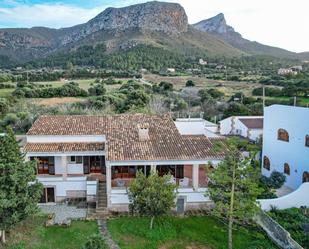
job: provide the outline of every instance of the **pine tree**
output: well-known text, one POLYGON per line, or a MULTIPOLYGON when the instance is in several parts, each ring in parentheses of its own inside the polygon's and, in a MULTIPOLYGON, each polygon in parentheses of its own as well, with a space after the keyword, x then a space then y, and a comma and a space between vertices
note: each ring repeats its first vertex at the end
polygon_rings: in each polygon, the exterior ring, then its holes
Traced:
POLYGON ((207 191, 208 194, 215 204, 215 208, 213 210, 213 214, 228 221, 228 248, 232 249, 233 245, 232 232, 234 223, 239 222, 239 223, 243 222, 247 223, 251 221, 253 216, 259 207, 256 203, 257 196, 261 193, 261 189, 259 187, 259 167, 254 166, 254 153, 251 153, 251 156, 246 158, 242 156, 239 150, 239 140, 230 140, 224 145, 227 154, 225 158, 215 169, 210 172, 209 176, 210 182, 207 191))
POLYGON ((1 241, 5 244, 5 231, 9 230, 16 224, 26 218, 37 210, 37 203, 42 191, 42 185, 37 182, 35 174, 36 171, 34 163, 30 161, 26 162, 23 154, 20 150, 18 143, 11 128, 7 128, 6 133, 3 137, 0 137, 0 221, 1 241))

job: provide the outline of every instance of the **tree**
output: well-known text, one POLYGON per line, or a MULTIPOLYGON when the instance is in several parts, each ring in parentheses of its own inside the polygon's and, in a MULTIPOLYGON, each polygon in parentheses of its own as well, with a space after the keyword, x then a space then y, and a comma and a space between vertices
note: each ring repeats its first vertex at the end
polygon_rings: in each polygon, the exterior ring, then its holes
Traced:
POLYGON ((129 207, 132 213, 136 213, 140 215, 151 216, 150 227, 151 230, 153 228, 153 224, 155 217, 161 216, 170 212, 172 207, 174 207, 175 203, 176 191, 175 193, 176 185, 171 182, 171 175, 167 175, 160 177, 156 171, 151 171, 150 175, 147 177, 139 170, 135 179, 131 182, 128 195, 129 197, 130 203, 129 207))
POLYGON ((216 168, 216 169, 210 172, 209 177, 210 181, 207 192, 216 205, 213 211, 214 214, 220 217, 228 220, 228 248, 232 249, 232 236, 233 224, 236 222, 249 222, 258 208, 256 202, 257 196, 262 192, 258 185, 259 177, 259 168, 254 166, 253 153, 247 158, 243 157, 239 150, 239 145, 238 140, 228 140, 224 146, 218 144, 217 149, 225 148, 227 154, 225 158, 216 168))
POLYGON ((195 85, 195 84, 192 80, 188 80, 186 83, 186 87, 194 87, 195 85))
POLYGON ((0 213, 0 221, 1 241, 5 244, 5 232, 11 228, 16 224, 35 212, 37 209, 37 203, 40 197, 42 190, 41 184, 37 182, 35 174, 35 166, 33 162, 25 162, 24 156, 21 152, 18 144, 11 128, 7 128, 6 133, 3 137, 0 138, 0 213))

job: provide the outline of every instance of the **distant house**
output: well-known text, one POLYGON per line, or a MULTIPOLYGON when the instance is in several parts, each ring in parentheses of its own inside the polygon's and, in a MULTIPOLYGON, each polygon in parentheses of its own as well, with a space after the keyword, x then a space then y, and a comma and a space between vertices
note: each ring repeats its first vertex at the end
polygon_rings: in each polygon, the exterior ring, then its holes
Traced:
POLYGON ((171 73, 175 73, 176 72, 175 68, 167 68, 167 72, 171 73))
POLYGON ((287 177, 285 185, 293 189, 297 188, 304 182, 309 182, 309 109, 307 108, 281 105, 272 105, 264 109, 264 123, 263 146, 263 161, 262 174, 268 176, 274 171, 283 172, 287 177))
POLYGON ((202 65, 207 65, 208 63, 208 62, 203 60, 201 57, 199 60, 199 64, 202 65))
POLYGON ((227 118, 219 122, 220 124, 219 131, 221 135, 235 135, 243 137, 253 141, 257 141, 258 140, 262 137, 263 131, 263 117, 261 116, 233 116, 228 118, 227 118))
POLYGON ((278 71, 278 75, 297 75, 301 70, 302 72, 302 66, 293 66, 295 67, 287 68, 280 68, 278 71))
POLYGON ((224 65, 218 65, 214 68, 218 70, 226 69, 226 66, 224 65))
POLYGON ((303 69, 304 68, 300 65, 296 65, 298 66, 294 66, 290 68, 295 72, 296 71, 297 72, 301 72, 303 69))
POLYGON ((175 123, 171 117, 167 115, 125 114, 121 115, 93 116, 80 115, 64 116, 42 116, 36 121, 28 132, 23 150, 26 154, 26 159, 37 161, 37 179, 45 186, 40 203, 62 202, 69 199, 78 198, 84 198, 89 202, 96 202, 96 207, 121 211, 128 210, 129 201, 127 190, 130 183, 136 176, 137 171, 142 171, 147 177, 151 170, 156 170, 160 176, 171 173, 171 181, 178 185, 177 198, 184 200, 184 209, 197 208, 210 202, 209 197, 205 196, 208 180, 205 164, 211 163, 215 167, 225 156, 224 152, 216 152, 212 150, 214 143, 224 138, 207 136, 206 126, 213 130, 216 126, 204 120, 196 120, 192 121, 179 120, 175 123), (188 125, 192 125, 193 129, 188 129, 188 125))

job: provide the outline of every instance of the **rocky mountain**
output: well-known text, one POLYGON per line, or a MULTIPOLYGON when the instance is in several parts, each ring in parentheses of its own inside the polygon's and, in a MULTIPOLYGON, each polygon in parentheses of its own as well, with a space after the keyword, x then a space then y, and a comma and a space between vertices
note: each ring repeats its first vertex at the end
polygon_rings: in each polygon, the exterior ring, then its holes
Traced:
POLYGON ((59 29, 53 29, 41 27, 36 27, 28 29, 0 29, 0 55, 7 56, 13 60, 23 62, 39 58, 62 51, 69 51, 76 48, 81 45, 89 45, 104 42, 110 52, 122 49, 128 49, 140 43, 163 47, 167 49, 174 50, 192 52, 192 48, 197 53, 199 49, 203 52, 218 54, 225 54, 238 55, 243 53, 237 49, 206 33, 198 31, 190 27, 185 11, 181 5, 175 3, 157 2, 155 1, 142 4, 138 4, 122 8, 108 8, 98 15, 86 23, 67 28, 59 29))
POLYGON ((250 54, 269 55, 282 58, 297 58, 299 57, 297 53, 291 52, 283 49, 265 45, 257 42, 248 40, 242 37, 242 35, 234 30, 234 28, 228 25, 225 18, 224 14, 221 13, 213 17, 199 22, 192 25, 197 29, 201 31, 206 32, 215 36, 220 39, 221 39, 232 46, 250 54))

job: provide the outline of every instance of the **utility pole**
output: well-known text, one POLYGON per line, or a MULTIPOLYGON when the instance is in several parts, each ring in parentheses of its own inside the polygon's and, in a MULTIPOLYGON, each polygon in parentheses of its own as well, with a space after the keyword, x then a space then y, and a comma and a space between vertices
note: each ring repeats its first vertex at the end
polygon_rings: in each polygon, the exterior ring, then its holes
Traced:
POLYGON ((263 110, 265 107, 265 86, 263 86, 263 110))
POLYGON ((296 106, 296 102, 297 98, 298 97, 294 96, 294 106, 296 106))

